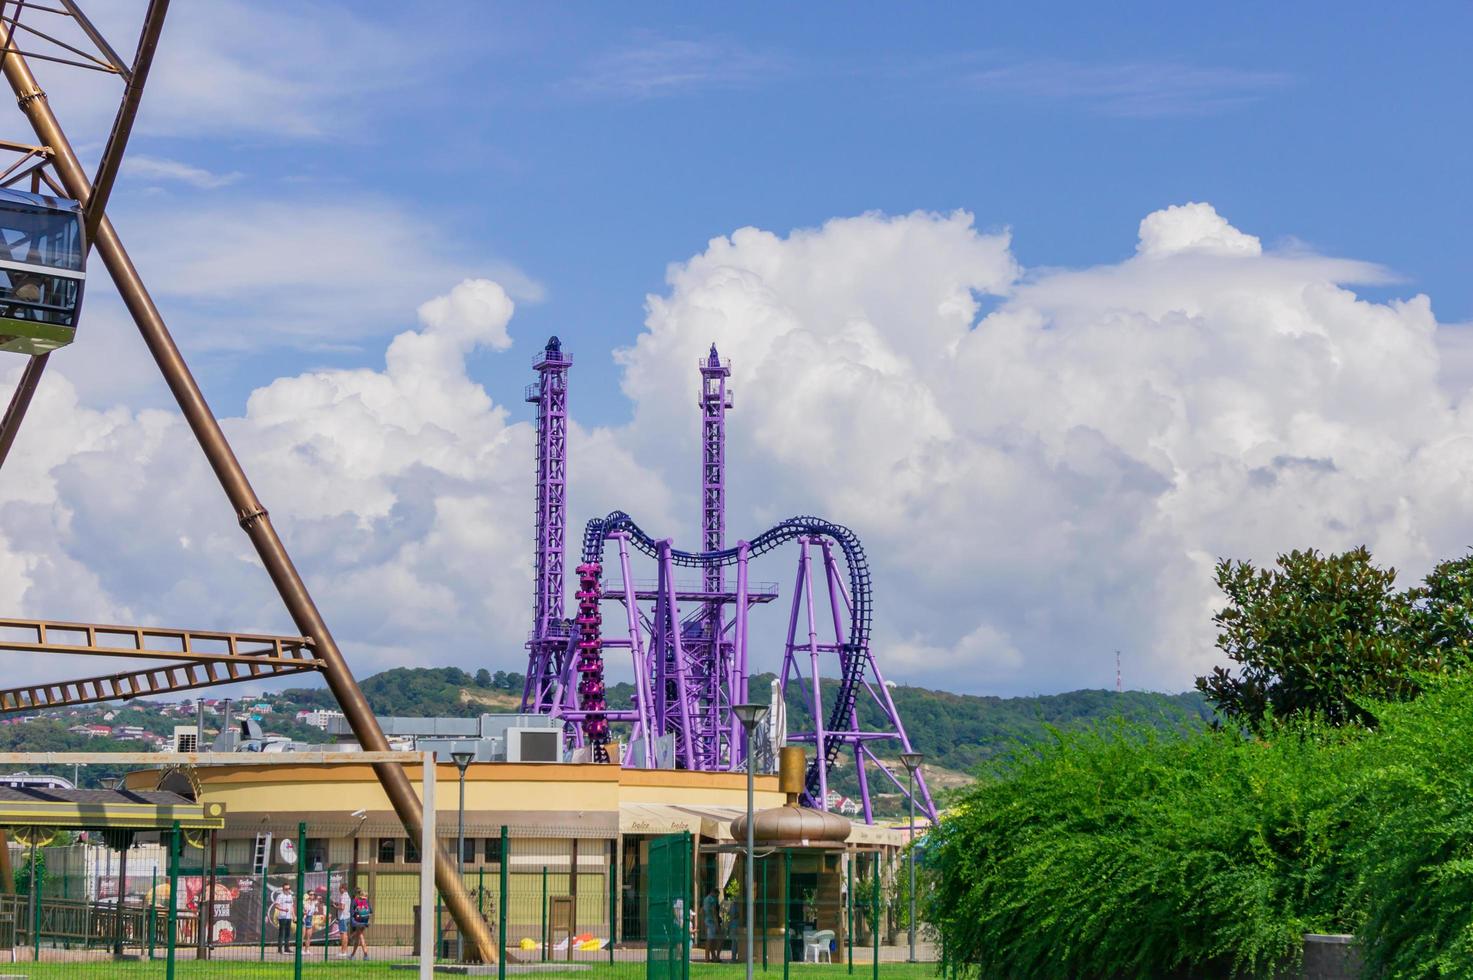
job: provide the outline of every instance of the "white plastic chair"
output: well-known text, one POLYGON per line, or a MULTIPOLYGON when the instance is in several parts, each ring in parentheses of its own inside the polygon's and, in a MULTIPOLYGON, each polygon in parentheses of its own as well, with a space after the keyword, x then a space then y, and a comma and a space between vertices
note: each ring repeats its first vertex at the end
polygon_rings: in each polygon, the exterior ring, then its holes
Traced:
POLYGON ((821 956, 832 964, 831 944, 835 937, 835 932, 831 930, 824 930, 813 933, 805 939, 804 954, 804 962, 822 963, 821 956))

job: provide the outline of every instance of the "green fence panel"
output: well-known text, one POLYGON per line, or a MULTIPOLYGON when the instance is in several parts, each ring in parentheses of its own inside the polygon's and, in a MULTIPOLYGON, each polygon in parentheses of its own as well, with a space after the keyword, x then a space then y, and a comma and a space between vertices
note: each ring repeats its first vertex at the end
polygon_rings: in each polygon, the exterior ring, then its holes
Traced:
POLYGON ((690 944, 691 898, 693 886, 692 841, 689 832, 656 837, 649 845, 649 883, 645 913, 648 940, 646 980, 688 980, 690 969, 690 944))

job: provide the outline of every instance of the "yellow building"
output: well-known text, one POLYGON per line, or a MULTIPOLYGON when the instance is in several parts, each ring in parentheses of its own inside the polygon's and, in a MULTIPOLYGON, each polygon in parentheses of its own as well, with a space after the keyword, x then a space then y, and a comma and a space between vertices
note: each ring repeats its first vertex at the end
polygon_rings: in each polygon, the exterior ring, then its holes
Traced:
MULTIPOLYGON (((729 823, 746 810, 745 774, 626 769, 608 764, 472 762, 464 777, 465 878, 488 920, 498 926, 500 875, 506 870, 506 943, 514 945, 525 940, 555 948, 571 933, 604 942, 611 936, 620 944, 643 942, 649 842, 660 835, 690 833, 698 897, 729 884, 734 870, 729 823)), ((340 883, 366 892, 375 910, 372 938, 375 943, 408 945, 413 939, 418 891, 418 842, 407 838, 370 765, 354 763, 293 765, 280 757, 272 762, 201 766, 193 770, 201 803, 224 803, 227 823, 200 861, 228 883, 222 894, 261 896, 266 877, 285 882, 300 858, 310 892, 321 892, 330 906, 340 883)), ((855 824, 848 846, 862 874, 890 867, 907 837, 899 830, 855 824)), ((437 836, 454 855, 461 787, 458 768, 448 763, 436 767, 437 836)), ((831 857, 821 889, 830 902, 841 900, 848 864, 831 857)), ((776 775, 755 779, 757 810, 783 804, 776 775)), ((150 789, 158 778, 156 770, 130 774, 127 788, 150 789)), ((422 763, 404 764, 412 784, 420 786, 422 763)), ((253 927, 230 926, 237 938, 261 927, 259 918, 253 927)), ((225 909, 238 920, 251 910, 225 909)), ((831 927, 836 914, 829 912, 824 928, 831 927)))

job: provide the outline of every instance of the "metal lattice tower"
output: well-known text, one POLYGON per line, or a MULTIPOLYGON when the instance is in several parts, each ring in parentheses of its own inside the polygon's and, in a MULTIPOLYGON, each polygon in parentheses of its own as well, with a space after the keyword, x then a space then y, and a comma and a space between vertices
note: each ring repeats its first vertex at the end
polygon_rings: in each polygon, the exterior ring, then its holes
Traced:
POLYGON ((537 454, 534 616, 529 645, 530 656, 522 710, 547 711, 557 699, 557 688, 567 650, 569 627, 564 617, 564 581, 567 467, 567 380, 572 357, 562 351, 559 339, 553 335, 532 363, 540 378, 526 389, 526 400, 537 405, 537 454))
MULTIPOLYGON (((703 550, 708 552, 721 551, 725 546, 725 412, 732 407, 731 394, 726 385, 730 372, 730 362, 721 360, 713 342, 707 359, 699 363, 702 388, 700 400, 703 422, 702 466, 703 550)), ((723 568, 716 566, 707 568, 704 573, 704 583, 708 592, 719 593, 723 588, 723 568)), ((713 604, 719 616, 719 605, 713 604)))
MULTIPOLYGON (((702 585, 709 599, 687 625, 689 640, 685 648, 693 698, 682 734, 693 741, 696 756, 720 768, 730 763, 736 740, 729 729, 730 699, 734 692, 745 687, 745 677, 735 677, 734 650, 727 632, 726 605, 735 598, 725 591, 724 568, 716 564, 702 569, 702 585)), ((728 383, 731 362, 722 360, 713 342, 707 357, 697 363, 701 378, 700 406, 702 419, 702 536, 704 552, 720 551, 725 545, 725 412, 733 406, 728 383)))

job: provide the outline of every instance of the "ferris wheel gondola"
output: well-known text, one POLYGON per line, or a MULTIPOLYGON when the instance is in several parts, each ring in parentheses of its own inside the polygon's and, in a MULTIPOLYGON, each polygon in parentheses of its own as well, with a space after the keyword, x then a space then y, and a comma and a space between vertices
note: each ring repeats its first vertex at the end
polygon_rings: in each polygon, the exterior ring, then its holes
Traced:
POLYGON ((0 188, 0 350, 35 355, 46 353, 73 342, 83 294, 85 246, 81 204, 72 200, 0 188))

